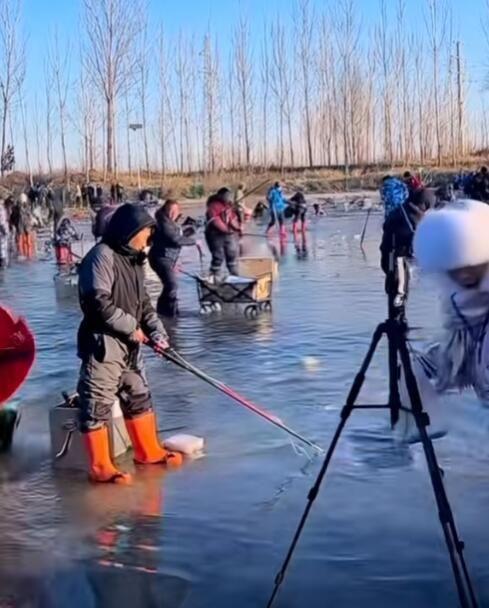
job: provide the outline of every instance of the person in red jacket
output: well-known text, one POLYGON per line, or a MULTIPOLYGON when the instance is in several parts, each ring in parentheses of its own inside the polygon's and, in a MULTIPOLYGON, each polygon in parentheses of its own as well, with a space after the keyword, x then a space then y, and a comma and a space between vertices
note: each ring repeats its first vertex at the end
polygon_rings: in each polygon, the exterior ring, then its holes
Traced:
POLYGON ((403 180, 408 189, 410 199, 412 199, 416 193, 423 189, 424 185, 421 179, 417 176, 412 174, 407 170, 403 175, 403 180))
POLYGON ((216 194, 209 197, 207 204, 205 238, 212 257, 210 269, 211 275, 218 279, 223 262, 225 262, 228 270, 231 275, 238 275, 237 264, 237 260, 239 248, 239 238, 241 234, 241 225, 237 214, 233 205, 233 197, 231 191, 227 188, 221 188, 216 194))

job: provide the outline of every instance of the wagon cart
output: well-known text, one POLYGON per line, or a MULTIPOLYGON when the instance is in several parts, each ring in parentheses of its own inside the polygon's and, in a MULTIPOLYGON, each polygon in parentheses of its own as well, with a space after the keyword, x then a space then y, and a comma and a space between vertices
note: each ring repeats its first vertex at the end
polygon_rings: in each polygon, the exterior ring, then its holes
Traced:
POLYGON ((251 317, 257 316, 260 311, 270 311, 272 307, 271 301, 272 295, 272 273, 267 273, 259 277, 250 278, 234 276, 228 276, 224 282, 215 282, 208 279, 196 276, 197 288, 201 314, 207 314, 221 310, 224 305, 244 305, 244 314, 251 317))

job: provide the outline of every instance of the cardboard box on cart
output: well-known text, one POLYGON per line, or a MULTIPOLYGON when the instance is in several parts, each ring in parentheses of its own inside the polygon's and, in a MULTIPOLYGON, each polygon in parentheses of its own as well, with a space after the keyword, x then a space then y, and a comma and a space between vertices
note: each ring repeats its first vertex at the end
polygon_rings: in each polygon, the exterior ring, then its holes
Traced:
POLYGON ((238 260, 238 271, 240 276, 257 278, 271 273, 274 281, 278 278, 278 264, 274 258, 270 257, 240 257, 238 260))

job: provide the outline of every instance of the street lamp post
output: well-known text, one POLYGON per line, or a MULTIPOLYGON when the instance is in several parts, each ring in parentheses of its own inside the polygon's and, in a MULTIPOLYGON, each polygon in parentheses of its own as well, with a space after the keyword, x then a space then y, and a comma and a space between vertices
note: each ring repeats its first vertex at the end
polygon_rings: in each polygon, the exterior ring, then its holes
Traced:
MULTIPOLYGON (((138 186, 139 192, 141 189, 141 184, 140 161, 140 146, 136 138, 137 154, 137 168, 138 186)), ((142 130, 144 124, 140 123, 132 123, 130 124, 129 125, 129 129, 133 131, 135 134, 138 130, 142 130)))

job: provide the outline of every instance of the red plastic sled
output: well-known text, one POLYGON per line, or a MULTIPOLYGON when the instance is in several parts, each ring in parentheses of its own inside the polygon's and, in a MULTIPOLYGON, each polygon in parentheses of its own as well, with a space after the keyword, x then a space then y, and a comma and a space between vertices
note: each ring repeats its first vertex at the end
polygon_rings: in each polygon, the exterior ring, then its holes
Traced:
POLYGON ((0 306, 0 408, 20 388, 30 371, 35 359, 35 344, 34 337, 24 320, 20 318, 15 319, 8 310, 0 306))

